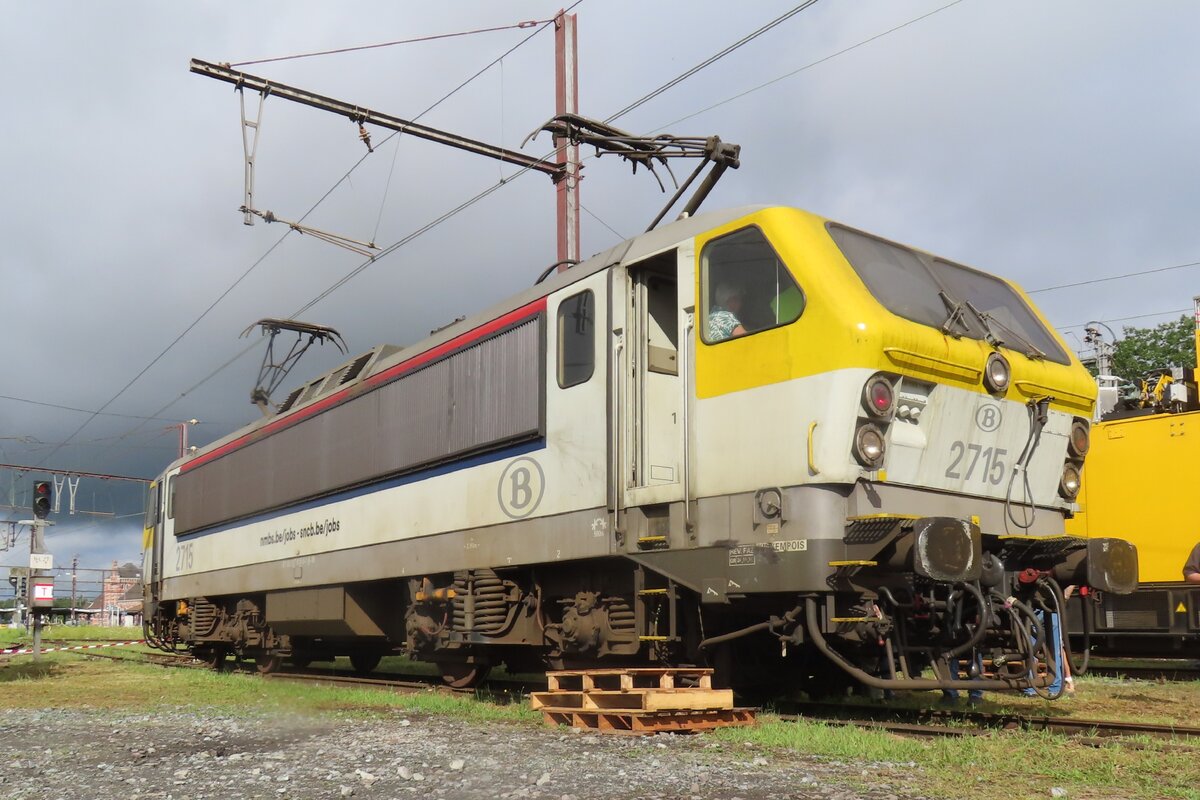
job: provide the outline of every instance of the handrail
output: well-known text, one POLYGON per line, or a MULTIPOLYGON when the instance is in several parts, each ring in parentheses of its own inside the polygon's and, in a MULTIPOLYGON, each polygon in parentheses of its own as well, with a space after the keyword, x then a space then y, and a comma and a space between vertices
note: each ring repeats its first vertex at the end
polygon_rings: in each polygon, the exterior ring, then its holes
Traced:
POLYGON ((625 325, 623 325, 614 350, 614 359, 615 373, 613 377, 613 391, 615 398, 613 405, 613 429, 614 433, 613 450, 613 488, 614 534, 619 535, 623 534, 621 523, 622 484, 624 479, 623 467, 624 417, 622 410, 624 406, 623 385, 622 379, 624 372, 622 361, 625 337, 625 325))
POLYGON ((813 475, 818 475, 820 471, 815 462, 814 443, 814 433, 818 425, 818 421, 812 421, 808 428, 807 450, 808 468, 813 475))
POLYGON ((686 317, 684 344, 680 349, 681 370, 683 382, 682 424, 683 434, 683 462, 682 467, 684 511, 684 524, 685 532, 690 532, 693 528, 690 516, 691 502, 690 435, 691 431, 689 411, 692 394, 689 382, 690 368, 690 352, 692 345, 692 332, 694 328, 694 316, 692 311, 685 311, 686 317))

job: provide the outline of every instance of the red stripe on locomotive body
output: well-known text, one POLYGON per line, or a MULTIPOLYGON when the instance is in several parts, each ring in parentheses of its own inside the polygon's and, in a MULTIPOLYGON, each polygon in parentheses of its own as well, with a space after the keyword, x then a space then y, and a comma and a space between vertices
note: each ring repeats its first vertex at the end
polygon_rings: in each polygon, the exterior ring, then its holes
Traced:
POLYGON ((531 318, 545 310, 547 298, 543 297, 463 333, 440 345, 393 366, 384 371, 365 380, 359 384, 336 392, 296 413, 272 422, 262 428, 247 434, 215 450, 200 456, 182 466, 180 472, 185 473, 237 450, 251 443, 310 418, 363 392, 378 388, 399 378, 404 375, 497 332, 531 318))

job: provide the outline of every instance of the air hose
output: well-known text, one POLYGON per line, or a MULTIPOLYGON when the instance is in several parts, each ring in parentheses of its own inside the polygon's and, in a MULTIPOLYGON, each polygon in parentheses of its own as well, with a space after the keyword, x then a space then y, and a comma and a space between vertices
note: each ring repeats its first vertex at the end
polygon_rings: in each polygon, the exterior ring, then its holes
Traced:
POLYGON ((1031 399, 1026 405, 1030 421, 1029 434, 1024 447, 1013 469, 1007 489, 1005 500, 1006 528, 1008 521, 1024 530, 1031 528, 1036 518, 1036 507, 1028 473, 1028 467, 1040 442, 1041 434, 1048 419, 1049 397, 1031 399), (1021 505, 1028 505, 1030 509, 1028 516, 1023 513, 1020 521, 1014 516, 1012 505, 1012 496, 1017 474, 1021 474, 1025 500, 1021 505))

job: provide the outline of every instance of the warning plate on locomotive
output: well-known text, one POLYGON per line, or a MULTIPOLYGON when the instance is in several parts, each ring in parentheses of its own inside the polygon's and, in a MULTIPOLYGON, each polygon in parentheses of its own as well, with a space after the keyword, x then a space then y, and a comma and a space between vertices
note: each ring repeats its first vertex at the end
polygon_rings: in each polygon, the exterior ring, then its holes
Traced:
POLYGON ((753 566, 756 562, 756 549, 755 545, 740 545, 729 548, 728 566, 753 566))
POLYGON ((755 566, 757 559, 757 553, 761 552, 765 554, 799 552, 807 551, 807 539, 797 539, 793 540, 787 540, 764 542, 751 545, 740 545, 729 548, 728 566, 755 566))

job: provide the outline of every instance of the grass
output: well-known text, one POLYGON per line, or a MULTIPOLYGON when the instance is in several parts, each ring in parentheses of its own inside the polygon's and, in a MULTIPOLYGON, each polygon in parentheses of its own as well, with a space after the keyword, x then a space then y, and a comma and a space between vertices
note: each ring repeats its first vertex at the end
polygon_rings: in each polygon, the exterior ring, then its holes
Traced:
MULTIPOLYGON (((1161 682, 1087 676, 1076 679, 1077 693, 1051 702, 1014 693, 987 693, 978 711, 1061 718, 1096 719, 1200 727, 1195 711, 1200 705, 1200 681, 1161 682)), ((938 692, 912 692, 898 695, 887 704, 907 708, 929 708, 941 698, 938 692)), ((844 701, 851 704, 878 705, 877 701, 855 696, 844 701)))
MULTIPOLYGON (((142 639, 142 631, 140 627, 122 627, 51 625, 43 627, 42 632, 43 645, 49 642, 63 641, 80 642, 103 641, 126 641, 142 639)), ((0 627, 0 649, 29 645, 32 641, 32 633, 21 627, 0 627)))
POLYGON ((864 784, 886 783, 932 797, 965 797, 1046 798, 1054 787, 1064 788, 1070 798, 1200 798, 1200 747, 1159 741, 1123 744, 1074 739, 1041 732, 996 732, 978 736, 924 740, 901 738, 882 732, 804 722, 786 722, 765 714, 755 728, 721 730, 712 735, 729 744, 809 754, 842 761, 870 762, 864 784))
POLYGON ((152 710, 160 708, 217 708, 233 712, 250 710, 265 714, 282 711, 303 714, 343 711, 362 713, 390 713, 396 710, 443 714, 469 720, 518 721, 540 721, 541 717, 523 704, 494 704, 459 695, 448 695, 432 691, 413 694, 393 694, 376 690, 316 686, 199 669, 171 669, 136 663, 91 660, 67 653, 46 655, 37 665, 28 656, 0 663, 0 708, 33 708, 66 707, 98 709, 152 710))
MULTIPOLYGON (((791 723, 766 712, 754 728, 722 730, 709 735, 729 748, 787 757, 799 755, 850 764, 864 789, 889 785, 894 792, 941 798, 1000 796, 1006 798, 1047 798, 1054 787, 1066 789, 1069 797, 1090 800, 1168 798, 1200 799, 1200 744, 1154 740, 1118 744, 1035 732, 1000 732, 950 739, 916 740, 875 731, 805 722, 791 723)), ((171 708, 265 716, 283 712, 317 716, 331 713, 389 717, 397 712, 440 714, 462 719, 534 726, 542 719, 525 704, 494 704, 467 697, 430 692, 399 694, 356 688, 324 687, 202 670, 165 669, 145 664, 91 660, 64 653, 47 655, 36 666, 28 656, 0 660, 0 707, 121 709, 135 712, 171 708)), ((1162 684, 1081 678, 1075 698, 1055 704, 1023 699, 990 699, 984 710, 1048 711, 1060 715, 1113 719, 1121 715, 1144 720, 1155 718, 1186 724, 1200 703, 1200 684, 1162 684)), ((928 704, 935 696, 929 693, 902 698, 901 705, 928 704)), ((384 665, 408 669, 407 663, 384 665)))

